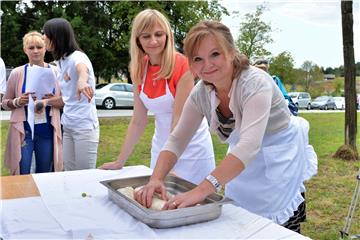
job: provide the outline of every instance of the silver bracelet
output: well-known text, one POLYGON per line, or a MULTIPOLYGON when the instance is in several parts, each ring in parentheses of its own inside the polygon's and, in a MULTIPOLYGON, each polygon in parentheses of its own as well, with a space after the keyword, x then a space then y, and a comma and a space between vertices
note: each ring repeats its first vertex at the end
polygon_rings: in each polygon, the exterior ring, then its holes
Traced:
POLYGON ((216 191, 216 193, 220 192, 220 191, 222 187, 220 183, 214 176, 210 174, 210 175, 207 176, 206 179, 207 180, 212 184, 216 191))

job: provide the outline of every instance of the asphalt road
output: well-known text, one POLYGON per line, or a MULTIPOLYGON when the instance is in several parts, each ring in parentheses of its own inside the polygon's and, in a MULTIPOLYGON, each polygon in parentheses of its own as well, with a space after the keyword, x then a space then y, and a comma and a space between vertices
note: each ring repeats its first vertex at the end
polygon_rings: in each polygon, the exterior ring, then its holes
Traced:
MULTIPOLYGON (((99 109, 97 110, 98 114, 98 117, 101 118, 120 117, 128 116, 132 116, 133 112, 133 110, 131 109, 125 109, 107 110, 99 109)), ((10 120, 10 117, 11 111, 4 111, 2 110, 0 114, 0 119, 1 121, 5 120, 6 121, 10 120)), ((152 115, 150 112, 149 115, 152 115)))

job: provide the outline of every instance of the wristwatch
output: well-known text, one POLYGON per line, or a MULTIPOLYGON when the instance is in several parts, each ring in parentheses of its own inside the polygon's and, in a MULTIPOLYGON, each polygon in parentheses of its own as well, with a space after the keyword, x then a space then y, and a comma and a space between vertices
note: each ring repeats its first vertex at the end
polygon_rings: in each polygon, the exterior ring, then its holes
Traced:
POLYGON ((206 179, 207 180, 212 184, 216 191, 217 194, 221 189, 221 187, 222 187, 220 183, 214 176, 210 174, 210 175, 207 176, 206 179))

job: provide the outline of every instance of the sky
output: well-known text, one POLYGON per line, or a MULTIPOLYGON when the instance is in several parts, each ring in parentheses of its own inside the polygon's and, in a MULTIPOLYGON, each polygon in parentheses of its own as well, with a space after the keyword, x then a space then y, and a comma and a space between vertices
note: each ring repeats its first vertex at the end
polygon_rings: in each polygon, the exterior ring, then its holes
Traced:
MULTIPOLYGON (((265 2, 258 0, 219 0, 220 4, 228 9, 230 16, 222 16, 222 22, 229 27, 235 40, 239 37, 239 32, 240 22, 244 20, 245 13, 254 13, 257 5, 266 3, 267 9, 262 16, 262 20, 269 24, 275 29, 271 34, 274 42, 264 47, 275 56, 284 51, 288 51, 293 58, 295 67, 299 68, 307 60, 311 61, 319 66, 325 67, 338 67, 343 64, 343 50, 342 37, 341 14, 341 0, 269 0, 265 2)), ((360 9, 359 5, 360 0, 353 0, 354 40, 355 62, 360 62, 360 32, 359 15, 360 9)))

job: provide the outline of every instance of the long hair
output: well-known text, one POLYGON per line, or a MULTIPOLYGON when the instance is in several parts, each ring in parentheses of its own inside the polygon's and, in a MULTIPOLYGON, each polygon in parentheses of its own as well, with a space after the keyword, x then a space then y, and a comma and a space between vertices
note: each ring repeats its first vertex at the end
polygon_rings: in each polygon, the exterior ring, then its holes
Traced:
POLYGON ((77 50, 82 51, 79 46, 75 38, 74 32, 72 27, 70 23, 66 19, 62 18, 54 18, 49 20, 44 24, 43 29, 44 33, 49 40, 51 45, 53 49, 52 54, 55 60, 58 60, 67 56, 71 54, 77 50))
POLYGON ((132 80, 135 84, 140 84, 143 76, 144 72, 145 65, 144 58, 146 54, 141 46, 139 39, 140 34, 147 31, 151 31, 157 24, 161 27, 166 34, 166 38, 167 36, 165 47, 162 54, 159 73, 158 71, 157 76, 159 76, 155 79, 170 78, 173 72, 174 67, 175 63, 175 54, 176 52, 174 40, 174 36, 169 22, 165 16, 157 10, 151 9, 146 9, 137 14, 133 21, 130 42, 130 55, 131 59, 129 67, 132 80))
POLYGON ((249 61, 247 57, 239 52, 235 45, 234 41, 229 28, 223 24, 219 22, 215 21, 201 21, 190 29, 184 41, 184 52, 188 59, 190 66, 193 64, 193 58, 201 43, 205 38, 209 36, 217 42, 221 52, 225 54, 226 58, 233 54, 234 58, 233 63, 234 68, 233 77, 234 78, 238 77, 243 69, 249 68, 249 61))

